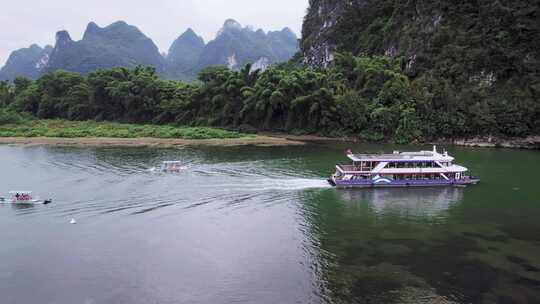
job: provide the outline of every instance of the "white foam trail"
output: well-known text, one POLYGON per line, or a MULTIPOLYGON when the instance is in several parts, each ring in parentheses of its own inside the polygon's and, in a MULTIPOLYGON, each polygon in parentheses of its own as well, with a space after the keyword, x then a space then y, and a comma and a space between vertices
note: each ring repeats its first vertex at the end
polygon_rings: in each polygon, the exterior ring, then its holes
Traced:
POLYGON ((285 178, 281 179, 277 178, 254 178, 248 181, 244 181, 237 183, 221 184, 218 188, 226 188, 230 190, 256 191, 279 190, 295 190, 318 189, 323 189, 331 187, 326 180, 320 179, 285 178))

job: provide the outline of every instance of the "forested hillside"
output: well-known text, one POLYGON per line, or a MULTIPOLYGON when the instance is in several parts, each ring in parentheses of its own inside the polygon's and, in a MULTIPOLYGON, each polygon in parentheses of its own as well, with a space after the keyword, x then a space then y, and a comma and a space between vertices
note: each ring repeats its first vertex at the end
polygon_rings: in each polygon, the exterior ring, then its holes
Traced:
MULTIPOLYGON (((265 130, 298 133, 314 133, 335 136, 348 135, 374 141, 387 140, 403 143, 432 139, 494 134, 499 135, 516 135, 515 128, 522 130, 518 135, 524 135, 534 131, 526 120, 513 120, 506 123, 497 123, 487 129, 483 123, 486 119, 477 112, 461 111, 450 104, 441 104, 441 117, 433 114, 431 87, 412 82, 402 71, 399 60, 392 60, 386 57, 359 57, 337 54, 334 63, 325 69, 314 69, 303 65, 287 64, 272 66, 268 70, 251 72, 251 64, 238 71, 222 66, 213 66, 206 68, 199 74, 197 83, 189 83, 160 79, 153 68, 139 67, 133 69, 117 68, 92 72, 85 76, 73 72, 59 71, 46 75, 35 81, 19 78, 12 84, 5 82, 0 83, 0 98, 4 121, 22 119, 16 113, 26 112, 41 118, 63 118, 73 120, 101 120, 137 123, 150 123, 198 126, 216 126, 244 130, 265 130)), ((506 115, 504 108, 496 114, 506 115)))
POLYGON ((427 112, 430 133, 463 135, 472 132, 501 134, 515 136, 538 132, 540 123, 539 111, 540 83, 540 1, 514 0, 510 1, 488 0, 464 1, 430 1, 358 0, 354 1, 324 0, 311 0, 309 10, 304 23, 301 47, 307 62, 314 66, 326 66, 338 52, 367 56, 387 56, 400 61, 401 70, 408 78, 416 94, 415 102, 417 111, 427 112))

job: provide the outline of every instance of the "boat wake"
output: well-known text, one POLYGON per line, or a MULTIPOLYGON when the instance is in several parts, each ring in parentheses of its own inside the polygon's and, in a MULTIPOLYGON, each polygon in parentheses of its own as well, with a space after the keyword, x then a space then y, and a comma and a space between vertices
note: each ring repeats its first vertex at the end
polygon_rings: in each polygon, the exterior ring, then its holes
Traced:
POLYGON ((176 159, 177 155, 152 158, 141 162, 136 158, 119 161, 117 157, 106 157, 97 160, 91 157, 85 157, 78 159, 71 157, 73 161, 69 163, 59 163, 46 160, 41 164, 57 176, 69 176, 69 178, 48 178, 35 189, 54 197, 55 201, 54 208, 20 210, 19 215, 30 215, 37 211, 65 218, 76 218, 82 222, 86 217, 100 217, 117 215, 169 214, 173 215, 199 210, 212 209, 217 210, 241 207, 252 207, 257 208, 281 203, 285 204, 298 199, 301 191, 331 188, 326 180, 316 173, 311 172, 288 159, 258 160, 234 162, 212 162, 212 160, 184 157, 184 163, 189 164, 185 169, 177 172, 164 172, 159 165, 165 159, 176 159))
MULTIPOLYGON (((160 181, 158 176, 157 180, 150 181, 138 189, 136 195, 120 197, 101 197, 87 198, 77 202, 59 202, 56 208, 46 211, 64 217, 98 217, 110 215, 139 215, 150 214, 173 215, 203 209, 225 209, 247 207, 261 207, 290 202, 297 199, 300 191, 326 189, 330 187, 326 180, 322 179, 298 178, 285 178, 281 179, 261 177, 218 179, 208 177, 187 182, 184 175, 172 175, 171 177, 160 181)), ((106 186, 102 189, 109 191, 106 186)))
POLYGON ((236 183, 227 183, 220 185, 214 185, 220 187, 225 187, 231 190, 248 191, 265 191, 274 190, 293 191, 298 190, 319 189, 330 188, 330 186, 325 179, 292 178, 250 178, 252 179, 239 181, 236 183))
POLYGON ((189 183, 192 181, 202 181, 206 188, 228 189, 230 191, 237 191, 241 192, 248 191, 257 191, 278 190, 289 191, 309 189, 330 188, 327 180, 317 176, 302 175, 302 172, 292 170, 278 167, 268 167, 267 164, 255 162, 242 162, 238 163, 226 163, 211 165, 203 165, 190 168, 186 177, 189 183))

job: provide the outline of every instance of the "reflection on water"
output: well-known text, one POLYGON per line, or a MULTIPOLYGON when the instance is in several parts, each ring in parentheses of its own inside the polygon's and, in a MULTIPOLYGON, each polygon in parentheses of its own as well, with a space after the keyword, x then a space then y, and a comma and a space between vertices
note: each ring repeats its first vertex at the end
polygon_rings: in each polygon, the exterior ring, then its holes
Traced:
POLYGON ((453 205, 458 203, 462 200, 464 189, 453 187, 435 187, 433 188, 406 188, 392 189, 388 188, 355 190, 340 190, 338 193, 341 200, 346 204, 350 206, 367 204, 372 211, 380 215, 393 214, 398 214, 402 217, 423 218, 443 218, 447 216, 447 210, 453 205))
POLYGON ((16 204, 9 204, 13 209, 18 210, 22 210, 29 211, 33 209, 34 208, 34 204, 27 204, 20 203, 16 204))
MULTIPOLYGON (((540 244, 522 238, 531 236, 527 233, 509 234, 506 214, 499 214, 499 222, 494 223, 477 216, 478 210, 474 207, 475 201, 468 200, 466 188, 440 188, 345 190, 311 199, 312 207, 323 211, 324 216, 310 212, 313 234, 318 236, 318 248, 324 260, 322 274, 327 297, 337 303, 540 303, 540 244), (325 205, 336 195, 337 203, 330 206, 325 205)), ((484 206, 480 214, 494 216, 501 211, 484 206)), ((537 229, 539 225, 528 222, 529 229, 537 229)), ((514 206, 525 210, 530 207, 514 206)))
MULTIPOLYGON (((182 149, 128 148, 0 147, 0 190, 29 189, 39 196, 54 198, 52 205, 20 206, 0 205, 0 283, 1 303, 286 303, 540 303, 540 208, 538 187, 531 173, 540 170, 540 155, 526 151, 482 150, 465 149, 451 152, 483 178, 481 186, 466 188, 427 188, 339 190, 331 188, 324 179, 347 147, 332 144, 328 146, 257 148, 249 147, 182 149), (180 160, 189 164, 189 170, 174 175, 150 171, 164 160, 180 160), (509 184, 505 178, 510 169, 518 177, 509 184), (69 225, 70 218, 76 218, 78 225, 69 225)), ((373 146, 372 150, 394 150, 373 146)))

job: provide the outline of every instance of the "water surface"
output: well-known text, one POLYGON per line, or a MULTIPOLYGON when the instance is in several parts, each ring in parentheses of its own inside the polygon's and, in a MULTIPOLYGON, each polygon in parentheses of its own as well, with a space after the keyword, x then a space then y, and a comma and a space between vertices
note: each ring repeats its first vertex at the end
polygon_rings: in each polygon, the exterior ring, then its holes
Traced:
MULTIPOLYGON (((329 187, 325 181, 335 163, 344 160, 343 151, 350 146, 332 143, 295 147, 244 147, 181 149, 135 148, 96 148, 0 146, 0 191, 32 190, 43 198, 54 198, 52 205, 21 206, 0 205, 0 293, 4 303, 393 303, 540 303, 540 187, 536 176, 540 169, 540 155, 537 151, 449 148, 450 152, 483 179, 480 185, 467 188, 337 190, 329 187), (151 170, 165 160, 182 160, 189 164, 189 171, 178 174, 163 174, 151 170), (68 224, 75 217, 77 225, 68 224)), ((397 147, 368 145, 351 147, 368 152, 391 151, 397 147)))

